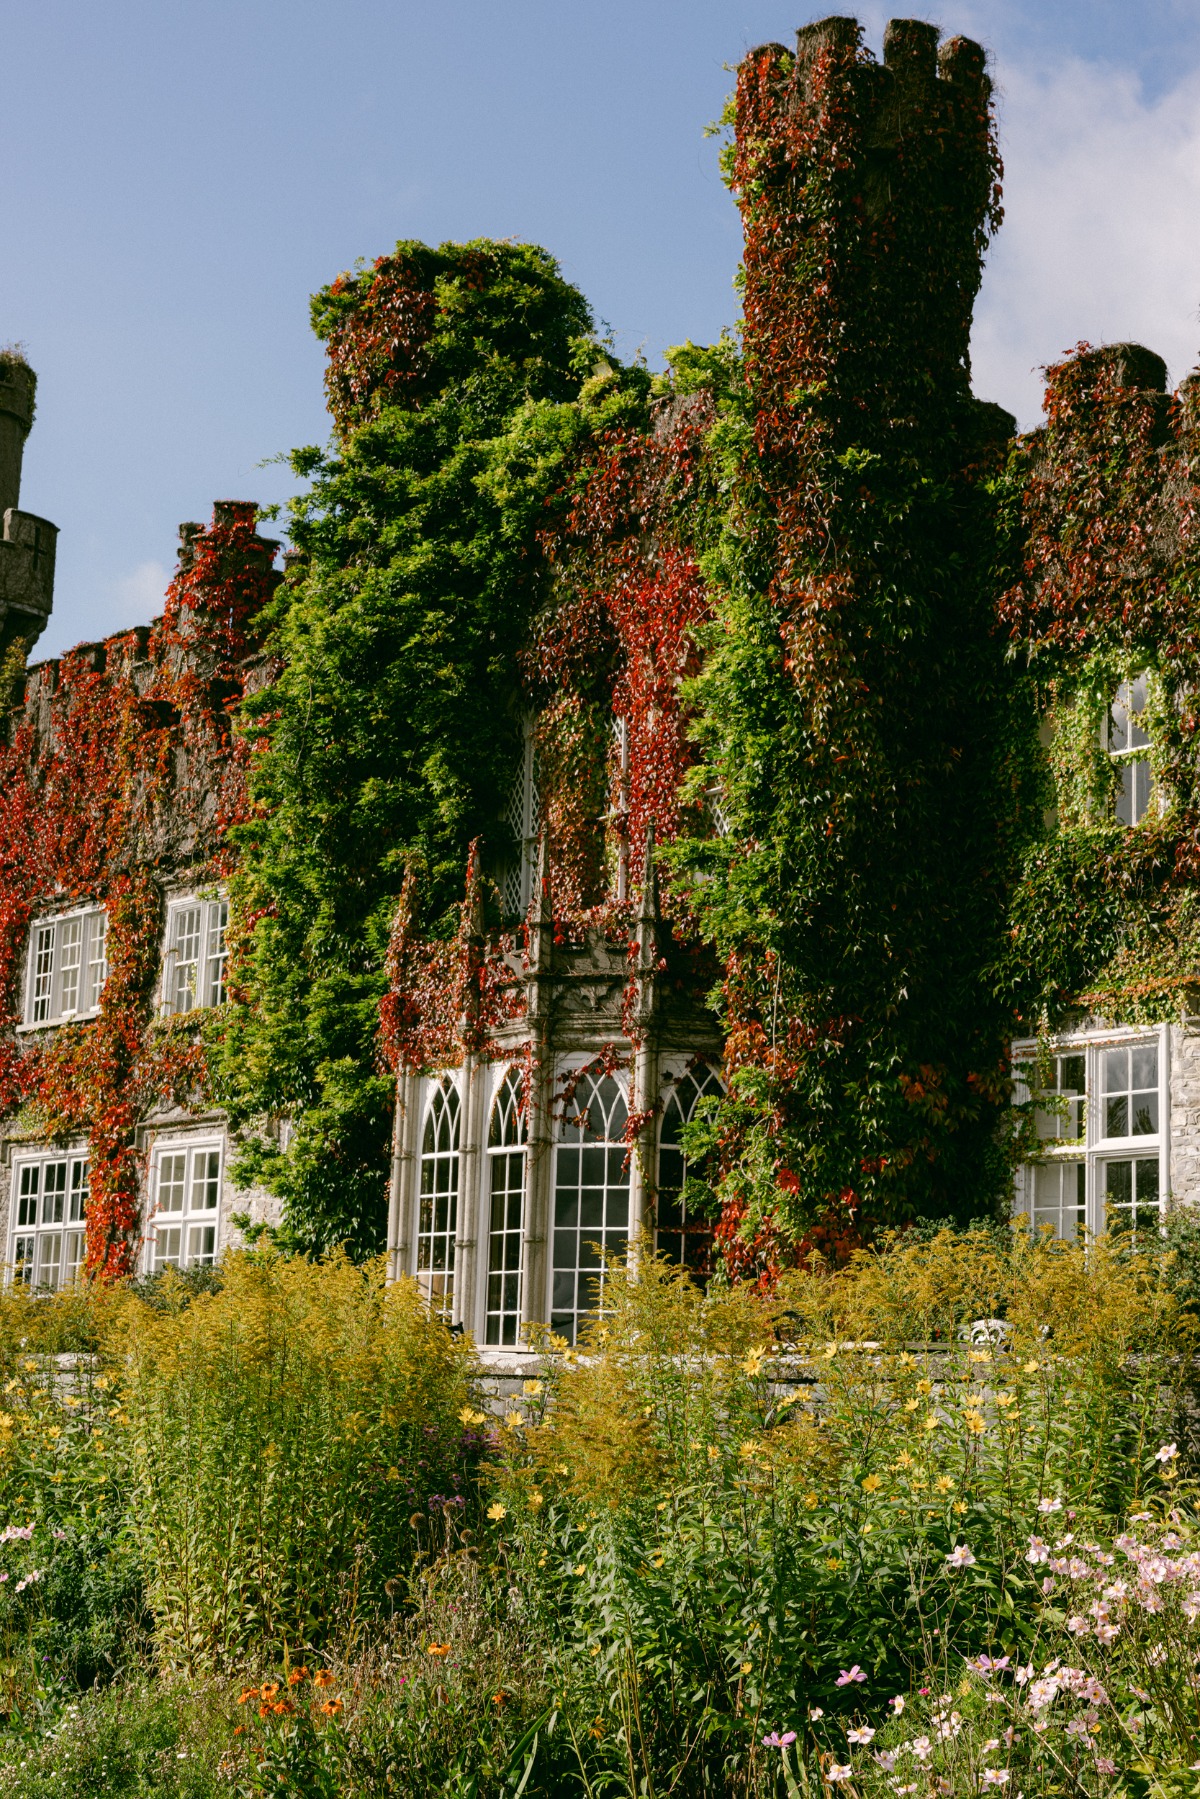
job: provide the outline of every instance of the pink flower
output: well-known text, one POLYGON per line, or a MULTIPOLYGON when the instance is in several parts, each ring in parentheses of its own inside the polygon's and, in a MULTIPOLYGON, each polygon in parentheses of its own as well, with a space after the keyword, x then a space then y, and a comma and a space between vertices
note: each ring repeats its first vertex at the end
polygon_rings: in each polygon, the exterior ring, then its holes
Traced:
POLYGON ((1062 1509, 1062 1498, 1052 1499, 1043 1497, 1038 1503, 1038 1511, 1043 1514, 1049 1514, 1054 1513, 1062 1509))
POLYGON ((901 1715, 904 1711, 906 1702, 904 1696, 900 1695, 895 1695, 889 1702, 895 1716, 901 1715))
POLYGON ((762 1738, 763 1746, 784 1748, 796 1740, 796 1731, 788 1731, 781 1735, 774 1731, 762 1738))
POLYGON ((866 1746, 873 1740, 876 1733, 874 1728, 866 1726, 852 1728, 847 1731, 847 1738, 850 1743, 866 1746))
POLYGON ((849 1670, 841 1670, 835 1682, 836 1687, 842 1687, 854 1683, 864 1683, 868 1677, 858 1664, 854 1664, 849 1670))
POLYGON ((964 1544, 958 1544, 952 1553, 946 1556, 946 1564, 952 1568, 961 1568, 976 1565, 976 1559, 968 1546, 964 1544))
POLYGON ((1107 1775, 1114 1775, 1117 1771, 1116 1763, 1110 1758, 1097 1755, 1095 1759, 1095 1765, 1098 1772, 1107 1775))
POLYGON ((1155 1456, 1156 1461, 1164 1465, 1178 1457, 1178 1451, 1176 1443, 1172 1442, 1159 1448, 1155 1456))
POLYGON ((983 1787, 1001 1787, 1007 1784, 1009 1777, 1009 1770, 985 1768, 982 1779, 983 1787))
POLYGON ((840 1782, 852 1778, 853 1770, 850 1764, 840 1765, 833 1762, 826 1771, 826 1778, 832 1782, 840 1782))

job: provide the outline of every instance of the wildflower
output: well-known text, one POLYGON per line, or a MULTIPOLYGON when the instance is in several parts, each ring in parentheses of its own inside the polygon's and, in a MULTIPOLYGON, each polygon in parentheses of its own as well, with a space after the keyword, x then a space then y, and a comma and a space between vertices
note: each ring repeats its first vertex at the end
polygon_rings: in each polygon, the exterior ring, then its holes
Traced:
POLYGON ((313 1685, 319 1688, 324 1688, 333 1684, 335 1678, 332 1672, 328 1670, 320 1670, 313 1676, 313 1685))
POLYGON ((1120 1626, 1110 1622, 1101 1622, 1096 1627, 1095 1634, 1098 1641, 1103 1647, 1109 1647, 1116 1641, 1120 1633, 1120 1626))
POLYGON ((986 1427, 984 1418, 977 1412, 968 1412, 964 1417, 965 1426, 969 1434, 976 1435, 984 1434, 986 1427))
POLYGON ((1007 1784, 1009 1777, 1009 1770, 985 1768, 983 1773, 982 1782, 983 1787, 1001 1787, 1007 1784))
POLYGON ((876 1733, 874 1728, 866 1726, 852 1728, 847 1731, 847 1738, 850 1743, 866 1746, 872 1741, 876 1733))
POLYGON ((932 1432, 937 1430, 940 1426, 940 1421, 936 1414, 931 1412, 926 1417, 923 1422, 923 1429, 927 1432, 932 1432))
POLYGON ((746 1661, 741 1664, 740 1671, 741 1675, 744 1676, 749 1675, 752 1671, 752 1663, 746 1661))
POLYGON ((1115 1761, 1110 1758, 1097 1755, 1095 1761, 1096 1772, 1107 1775, 1115 1775, 1118 1770, 1115 1761))
POLYGON ((244 1690, 239 1696, 237 1702, 240 1705, 244 1705, 250 1700, 258 1697, 258 1691, 257 1687, 252 1687, 244 1690))
POLYGON ((850 1670, 841 1670, 835 1682, 836 1687, 844 1687, 853 1683, 862 1683, 866 1681, 867 1676, 858 1664, 854 1664, 850 1670))
POLYGON ((952 1477, 945 1475, 941 1475, 935 1483, 935 1491, 938 1493, 946 1493, 953 1490, 955 1483, 952 1477))
POLYGON ((488 1508, 486 1516, 492 1521, 497 1522, 507 1516, 507 1508, 502 1504, 498 1502, 488 1508))
POLYGON ((1177 1444, 1173 1442, 1159 1448, 1154 1459, 1164 1466, 1178 1456, 1177 1444))
POLYGON ((897 1757, 897 1751, 879 1751, 874 1753, 873 1759, 885 1772, 890 1773, 894 1771, 897 1757))
POLYGON ((539 1380, 531 1380, 523 1382, 523 1391, 525 1395, 532 1398, 540 1396, 543 1390, 543 1383, 539 1380))
POLYGON ((769 1735, 762 1737, 763 1746, 784 1748, 796 1740, 796 1731, 787 1731, 781 1735, 773 1730, 769 1735))
POLYGON ((900 1695, 895 1695, 889 1702, 893 1710, 893 1714, 898 1717, 904 1712, 906 1702, 904 1696, 900 1695))
POLYGON ((264 1701, 272 1701, 278 1696, 281 1689, 280 1682, 266 1682, 261 1689, 261 1696, 264 1701))
POLYGON ((575 1576, 580 1577, 586 1573, 586 1564, 579 1564, 574 1567, 574 1572, 575 1576))
POLYGON ((486 1414, 466 1405, 459 1411, 459 1419, 463 1424, 477 1426, 486 1423, 486 1414))
POLYGON ((861 1483, 864 1491, 870 1494, 877 1492, 883 1484, 881 1478, 877 1475, 872 1474, 864 1479, 861 1483))
POLYGON ((399 1468, 393 1465, 388 1468, 385 1478, 390 1482, 399 1481, 401 1477, 399 1468))
POLYGON ((506 1692, 502 1690, 493 1694, 491 1702, 493 1705, 498 1707, 506 1704, 508 1700, 508 1696, 506 1692))
POLYGON ((908 1746, 917 1760, 923 1762, 927 1760, 932 1750, 931 1740, 926 1734, 913 1740, 908 1746))
POLYGON ((265 1719, 271 1715, 271 1705, 265 1701, 259 1704, 258 1711, 259 1717, 265 1719))
POLYGON ((1061 1498, 1052 1498, 1043 1497, 1038 1502, 1038 1511, 1044 1515, 1052 1514, 1062 1509, 1063 1502, 1061 1498))
POLYGON ((342 1710, 342 1701, 337 1699, 324 1701, 319 1709, 322 1714, 330 1717, 335 1716, 342 1710))
POLYGON ((961 1568, 975 1565, 976 1559, 968 1546, 964 1544, 959 1544, 950 1555, 945 1558, 947 1566, 954 1568, 961 1568))
POLYGON ((818 1721, 825 1715, 823 1709, 819 1707, 810 1707, 808 1715, 810 1721, 818 1721))
POLYGON ((1090 1634, 1091 1625, 1088 1619, 1081 1615, 1077 1614, 1069 1617, 1066 1622, 1066 1628, 1070 1634, 1080 1637, 1090 1634))
POLYGON ((853 1773, 852 1766, 848 1764, 842 1765, 833 1762, 826 1771, 826 1778, 832 1782, 840 1782, 851 1778, 853 1773))
POLYGON ((1029 1541, 1029 1547, 1025 1556, 1026 1561, 1032 1564, 1046 1563, 1050 1554, 1047 1544, 1039 1536, 1031 1535, 1029 1541))
POLYGON ((286 1715, 293 1714, 295 1709, 290 1700, 282 1699, 275 1702, 269 1709, 275 1714, 286 1715))
POLYGON ((427 1652, 431 1657, 438 1659, 444 1659, 450 1652, 452 1646, 450 1643, 440 1644, 434 1642, 429 1644, 427 1652))

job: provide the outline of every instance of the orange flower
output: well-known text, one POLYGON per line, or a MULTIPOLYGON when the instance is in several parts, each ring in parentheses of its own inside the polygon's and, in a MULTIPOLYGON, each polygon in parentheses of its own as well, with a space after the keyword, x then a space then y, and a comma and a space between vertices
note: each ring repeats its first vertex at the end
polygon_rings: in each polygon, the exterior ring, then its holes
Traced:
POLYGON ((263 1701, 258 1708, 258 1714, 261 1718, 265 1718, 269 1716, 271 1712, 271 1705, 263 1701))
POLYGON ((333 1684, 335 1677, 331 1671, 325 1670, 320 1670, 313 1676, 313 1685, 319 1688, 324 1688, 333 1684))
POLYGON ((452 1645, 448 1643, 443 1645, 435 1643, 431 1643, 428 1647, 428 1653, 431 1657, 440 1658, 446 1657, 450 1652, 452 1645))
POLYGON ((309 1671, 306 1666, 302 1666, 293 1670, 288 1677, 288 1684, 293 1687, 299 1684, 308 1677, 309 1671))
POLYGON ((508 1696, 504 1691, 499 1691, 492 1696, 492 1703, 496 1706, 501 1706, 507 1702, 508 1696))
POLYGON ((336 1716, 342 1708, 342 1701, 334 1699, 326 1701, 322 1703, 319 1709, 324 1715, 331 1716, 336 1716))
POLYGON ((250 1700, 258 1697, 258 1690, 255 1686, 243 1691, 236 1702, 240 1705, 244 1705, 250 1700))
POLYGON ((273 1713, 283 1715, 289 1715, 293 1713, 295 1709, 292 1703, 286 1699, 281 1699, 273 1704, 271 1708, 273 1713))
POLYGON ((265 1683, 261 1689, 261 1697, 265 1700, 274 1700, 278 1695, 280 1691, 280 1683, 278 1681, 265 1683))
POLYGON ((243 1734, 245 1730, 245 1725, 238 1725, 235 1729, 233 1733, 236 1736, 243 1734))

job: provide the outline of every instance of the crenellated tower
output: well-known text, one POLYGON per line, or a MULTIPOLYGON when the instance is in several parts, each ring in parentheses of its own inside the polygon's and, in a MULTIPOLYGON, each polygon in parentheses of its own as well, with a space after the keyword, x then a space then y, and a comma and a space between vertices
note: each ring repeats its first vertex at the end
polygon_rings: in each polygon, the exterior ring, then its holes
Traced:
POLYGON ((37 375, 18 352, 0 352, 0 513, 3 521, 0 539, 0 657, 20 638, 30 649, 44 630, 52 608, 58 526, 19 507, 24 445, 34 418, 37 375))

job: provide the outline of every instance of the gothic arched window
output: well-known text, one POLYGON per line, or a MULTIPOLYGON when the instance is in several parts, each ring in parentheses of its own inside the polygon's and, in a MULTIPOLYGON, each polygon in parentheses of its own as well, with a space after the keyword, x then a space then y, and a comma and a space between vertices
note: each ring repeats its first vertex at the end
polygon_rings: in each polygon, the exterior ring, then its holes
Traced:
POLYGON ((552 1329, 574 1343, 582 1320, 598 1308, 603 1284, 604 1255, 627 1253, 630 1194, 628 1147, 624 1136, 628 1114, 624 1092, 610 1073, 585 1073, 573 1096, 565 1103, 556 1156, 553 1251, 552 1329))
POLYGON ((435 1086, 427 1108, 422 1141, 421 1160, 420 1213, 417 1243, 417 1280, 434 1313, 449 1322, 453 1309, 459 1175, 460 1103, 455 1085, 445 1076, 435 1086))
POLYGON ((664 1108, 659 1140, 656 1227, 656 1248, 673 1263, 683 1264, 695 1273, 707 1273, 714 1230, 711 1221, 690 1216, 686 1198, 687 1160, 683 1146, 683 1128, 694 1116, 700 1100, 710 1095, 721 1096, 725 1090, 717 1074, 703 1063, 687 1071, 676 1084, 664 1108))
POLYGON ((490 1213, 489 1218, 485 1342, 490 1345, 516 1346, 520 1327, 526 1124, 519 1071, 510 1068, 502 1083, 492 1106, 488 1140, 488 1158, 490 1166, 490 1213))

